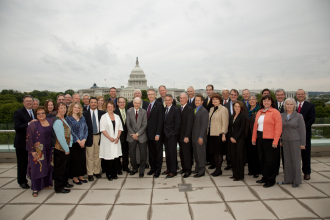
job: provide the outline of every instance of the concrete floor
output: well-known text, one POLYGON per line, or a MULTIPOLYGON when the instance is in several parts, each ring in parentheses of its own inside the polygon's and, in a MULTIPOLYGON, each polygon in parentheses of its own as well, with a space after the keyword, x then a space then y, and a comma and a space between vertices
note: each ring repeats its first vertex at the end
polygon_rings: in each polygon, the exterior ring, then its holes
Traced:
MULTIPOLYGON (((10 163, 0 163, 0 220, 17 219, 49 220, 72 219, 132 219, 136 220, 141 219, 171 220, 176 219, 200 219, 204 220, 213 219, 321 219, 330 218, 330 157, 314 157, 312 161, 312 169, 311 180, 305 181, 299 187, 294 189, 289 185, 280 186, 276 185, 267 189, 256 183, 253 177, 246 175, 244 181, 235 182, 230 179, 231 171, 225 171, 221 177, 211 177, 208 173, 203 177, 198 179, 191 177, 184 179, 179 175, 171 179, 165 179, 164 175, 156 179, 146 175, 147 169, 144 178, 138 178, 137 174, 130 176, 126 172, 116 180, 109 182, 103 173, 103 179, 99 179, 80 186, 75 185, 70 194, 55 194, 53 189, 39 191, 39 197, 32 197, 30 189, 24 190, 19 187, 16 180, 16 164, 10 163), (178 183, 188 183, 192 184, 193 191, 187 192, 179 192, 178 183)), ((283 174, 282 169, 276 181, 283 181, 283 174)))

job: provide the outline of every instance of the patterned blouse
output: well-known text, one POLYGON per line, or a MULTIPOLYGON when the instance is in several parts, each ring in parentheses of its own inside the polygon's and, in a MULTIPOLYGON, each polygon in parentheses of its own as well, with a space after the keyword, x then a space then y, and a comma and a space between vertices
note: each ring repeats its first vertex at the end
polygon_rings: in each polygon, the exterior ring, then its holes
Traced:
POLYGON ((73 143, 76 143, 78 139, 79 140, 87 139, 88 133, 88 129, 84 116, 83 116, 77 121, 71 116, 67 116, 66 119, 71 128, 71 133, 73 137, 73 143))

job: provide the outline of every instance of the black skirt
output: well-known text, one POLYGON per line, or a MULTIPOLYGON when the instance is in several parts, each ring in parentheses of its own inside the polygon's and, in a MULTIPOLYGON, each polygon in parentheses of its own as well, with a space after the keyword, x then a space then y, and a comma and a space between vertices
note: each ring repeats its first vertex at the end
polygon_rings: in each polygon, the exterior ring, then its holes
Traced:
POLYGON ((83 176, 87 173, 86 162, 86 158, 85 147, 83 148, 79 147, 81 146, 76 142, 77 143, 73 143, 72 147, 70 149, 70 176, 71 178, 76 177, 83 176))
POLYGON ((208 139, 209 153, 214 154, 220 154, 225 155, 227 153, 227 149, 226 144, 228 142, 223 142, 222 139, 222 135, 216 136, 210 136, 209 132, 208 134, 208 139))

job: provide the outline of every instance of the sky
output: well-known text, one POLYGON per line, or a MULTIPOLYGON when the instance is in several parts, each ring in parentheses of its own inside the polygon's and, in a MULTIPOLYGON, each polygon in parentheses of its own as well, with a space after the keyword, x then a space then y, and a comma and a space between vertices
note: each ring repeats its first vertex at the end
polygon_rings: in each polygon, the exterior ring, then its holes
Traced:
POLYGON ((228 88, 245 89, 282 88, 289 91, 294 91, 300 88, 310 91, 330 91, 330 0, 276 0, 243 0, 239 1, 213 0, 194 1, 180 0, 155 1, 155 0, 124 1, 102 0, 98 1, 78 0, 65 1, 13 0, 0 0, 0 89, 12 89, 22 91, 43 90, 58 91, 85 89, 90 88, 94 82, 99 86, 116 87, 127 86, 129 75, 135 66, 136 57, 139 57, 140 66, 144 71, 149 86, 158 87, 161 83, 168 87, 185 89, 191 85, 198 89, 202 89, 208 84, 213 84, 216 89, 228 88))

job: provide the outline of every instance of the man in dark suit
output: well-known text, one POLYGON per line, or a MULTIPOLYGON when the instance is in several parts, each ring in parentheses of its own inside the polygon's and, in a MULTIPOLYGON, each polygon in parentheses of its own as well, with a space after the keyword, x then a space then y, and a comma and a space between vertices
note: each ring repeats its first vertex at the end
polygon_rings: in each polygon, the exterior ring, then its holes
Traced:
POLYGON ((117 97, 117 91, 115 87, 111 87, 109 91, 110 98, 106 101, 111 100, 115 103, 115 108, 117 108, 117 100, 116 95, 117 97))
MULTIPOLYGON (((284 108, 285 92, 283 89, 277 89, 275 92, 276 99, 275 104, 275 108, 281 113, 285 112, 284 111, 284 108)), ((280 162, 282 156, 282 161, 283 169, 284 171, 284 159, 283 146, 280 146, 280 143, 278 143, 278 148, 280 149, 280 153, 282 155, 277 157, 279 158, 278 165, 280 170, 280 162)))
POLYGON ((30 188, 28 184, 28 179, 27 181, 26 176, 28 161, 28 151, 26 151, 26 130, 31 121, 36 118, 34 114, 32 109, 33 103, 33 98, 29 95, 25 95, 23 99, 23 103, 24 107, 15 111, 13 117, 14 125, 16 133, 15 135, 14 146, 16 150, 17 166, 17 181, 21 188, 26 189, 30 188))
POLYGON ((225 88, 223 90, 222 88, 221 94, 222 92, 223 103, 220 103, 224 106, 226 103, 230 102, 229 93, 229 89, 225 88))
POLYGON ((202 106, 203 102, 203 97, 200 93, 195 96, 195 103, 196 107, 194 111, 194 121, 192 131, 192 141, 195 161, 196 161, 195 173, 196 173, 193 177, 198 178, 205 175, 206 155, 207 132, 208 120, 208 111, 202 106))
POLYGON ((118 174, 120 175, 122 174, 122 170, 128 172, 126 173, 130 173, 132 171, 128 168, 129 160, 129 151, 128 142, 126 141, 127 131, 126 119, 127 109, 125 108, 126 102, 125 98, 123 97, 119 97, 117 98, 118 102, 117 101, 118 108, 115 109, 114 113, 118 115, 119 115, 120 118, 123 126, 123 130, 120 136, 120 140, 122 149, 122 156, 120 157, 122 160, 122 164, 119 159, 119 164, 118 169, 119 167, 118 174))
POLYGON ((83 110, 84 112, 88 110, 90 110, 89 102, 90 100, 90 95, 86 93, 87 94, 83 94, 83 99, 82 100, 84 104, 83 106, 83 110))
MULTIPOLYGON (((146 112, 149 105, 149 102, 145 101, 142 100, 142 93, 140 89, 135 89, 134 92, 134 98, 137 97, 141 98, 142 102, 142 104, 140 108, 142 108, 146 110, 146 112)), ((129 109, 134 107, 133 102, 134 101, 130 102, 127 105, 127 109, 129 109)))
POLYGON ((192 139, 191 137, 194 118, 194 109, 189 106, 187 102, 188 101, 188 97, 186 93, 181 93, 180 95, 181 111, 181 124, 179 136, 180 156, 181 161, 182 169, 181 173, 184 173, 183 179, 189 177, 191 173, 192 163, 192 139))
POLYGON ((164 117, 164 143, 165 147, 166 159, 167 170, 165 171, 167 175, 166 178, 171 178, 177 175, 177 139, 178 137, 181 124, 181 122, 180 109, 173 105, 173 98, 171 94, 166 94, 165 97, 165 101, 166 105, 164 117))
POLYGON ((311 133, 311 127, 312 125, 315 121, 316 114, 314 104, 313 104, 309 102, 305 101, 305 92, 303 89, 299 89, 296 93, 298 110, 297 108, 298 113, 302 114, 305 122, 306 130, 306 146, 304 150, 301 150, 302 162, 302 170, 304 174, 304 178, 305 180, 309 180, 310 179, 311 167, 311 133))
POLYGON ((247 105, 248 109, 250 105, 249 104, 249 100, 248 100, 250 96, 250 91, 248 89, 244 89, 242 92, 242 96, 243 98, 242 103, 243 101, 246 107, 247 105))
POLYGON ((163 119, 164 109, 163 104, 155 100, 156 96, 156 91, 153 89, 148 89, 147 93, 150 103, 147 109, 147 133, 148 139, 149 161, 151 169, 146 175, 152 175, 153 173, 155 178, 158 178, 161 172, 161 168, 163 160, 163 144, 162 140, 163 130, 163 119))
POLYGON ((89 101, 89 105, 90 109, 83 112, 83 115, 86 121, 86 122, 88 129, 88 134, 87 139, 85 144, 86 148, 86 162, 88 178, 88 181, 94 181, 93 174, 97 179, 102 178, 101 173, 101 159, 99 158, 100 140, 100 122, 101 116, 106 113, 105 112, 97 109, 97 99, 93 96, 89 101))
POLYGON ((263 97, 267 95, 271 95, 271 91, 267 88, 266 88, 262 90, 261 93, 263 97))
POLYGON ((65 103, 68 108, 71 104, 72 102, 72 96, 70 94, 66 94, 65 97, 65 103))
MULTIPOLYGON (((191 86, 190 85, 187 89, 188 99, 187 104, 193 109, 197 108, 196 107, 194 99, 195 97, 195 91, 193 87, 191 86)), ((181 100, 180 101, 181 103, 181 100)))
MULTIPOLYGON (((159 87, 159 92, 161 96, 161 97, 158 98, 157 101, 162 103, 164 108, 166 107, 165 100, 165 96, 167 93, 167 91, 166 86, 162 85, 160 86, 159 87)), ((173 101, 173 105, 176 106, 176 101, 174 97, 173 101)))

